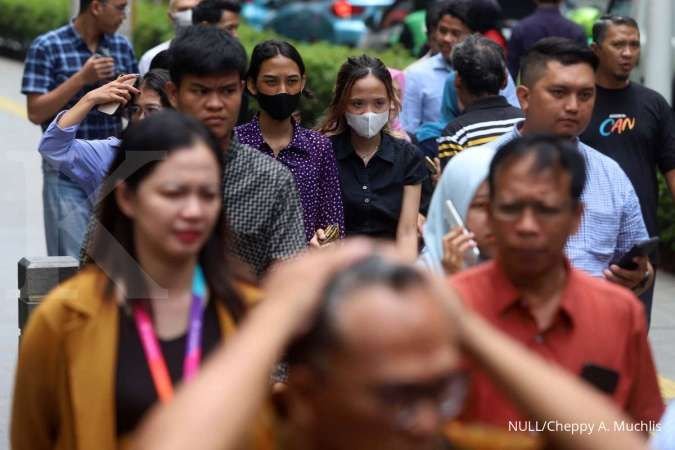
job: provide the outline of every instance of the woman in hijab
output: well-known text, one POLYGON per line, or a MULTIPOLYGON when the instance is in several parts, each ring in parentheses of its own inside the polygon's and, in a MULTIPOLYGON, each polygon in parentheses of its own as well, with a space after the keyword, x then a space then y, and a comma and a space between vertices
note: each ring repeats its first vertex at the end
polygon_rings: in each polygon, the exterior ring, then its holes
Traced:
POLYGON ((423 231, 425 246, 419 261, 435 272, 451 274, 461 271, 468 265, 470 259, 465 256, 473 248, 478 248, 481 260, 490 259, 493 255, 494 239, 488 223, 489 192, 487 178, 491 161, 495 150, 483 147, 477 147, 454 156, 446 166, 432 198, 427 219, 423 231), (447 200, 452 202, 464 224, 464 227, 450 227, 447 200))

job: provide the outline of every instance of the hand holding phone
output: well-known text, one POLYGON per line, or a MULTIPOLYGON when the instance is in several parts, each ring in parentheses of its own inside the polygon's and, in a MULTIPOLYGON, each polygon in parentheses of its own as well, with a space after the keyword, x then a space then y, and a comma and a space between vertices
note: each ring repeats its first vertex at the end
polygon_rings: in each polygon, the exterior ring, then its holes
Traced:
MULTIPOLYGON (((117 111, 121 104, 120 102, 110 102, 103 104, 99 105, 97 109, 101 112, 109 115, 113 115, 117 111)), ((133 86, 137 79, 138 79, 138 75, 122 75, 117 79, 124 85, 129 86, 133 86)), ((103 87, 108 86, 107 84, 103 87)))
POLYGON ((636 244, 625 254, 619 259, 612 262, 612 264, 615 264, 624 269, 630 270, 634 270, 639 266, 632 260, 636 257, 646 257, 653 253, 657 250, 659 242, 659 237, 653 237, 636 244))
MULTIPOLYGON (((474 236, 468 231, 464 225, 460 215, 451 200, 446 200, 446 220, 450 230, 456 229, 458 228, 462 230, 464 235, 468 235, 469 239, 474 236)), ((465 266, 472 266, 478 264, 480 261, 480 253, 478 248, 474 245, 469 248, 464 254, 464 262, 465 266)))

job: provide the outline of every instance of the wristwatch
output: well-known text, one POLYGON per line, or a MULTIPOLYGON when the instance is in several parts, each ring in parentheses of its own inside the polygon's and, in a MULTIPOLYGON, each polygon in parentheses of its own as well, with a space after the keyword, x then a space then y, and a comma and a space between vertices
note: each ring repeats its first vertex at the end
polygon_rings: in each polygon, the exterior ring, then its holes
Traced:
POLYGON ((645 287, 648 282, 650 278, 651 273, 650 270, 646 270, 644 274, 643 278, 633 289, 634 293, 640 291, 645 287))

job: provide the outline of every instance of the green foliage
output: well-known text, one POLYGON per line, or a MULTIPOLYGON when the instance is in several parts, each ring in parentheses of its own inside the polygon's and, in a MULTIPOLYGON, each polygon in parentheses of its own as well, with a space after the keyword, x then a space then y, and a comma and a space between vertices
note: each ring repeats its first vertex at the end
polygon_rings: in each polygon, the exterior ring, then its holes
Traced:
POLYGON ((138 58, 148 49, 156 45, 169 39, 173 36, 173 28, 167 16, 167 7, 164 5, 159 5, 145 1, 136 1, 133 34, 132 38, 135 52, 138 58))
POLYGON ((38 35, 63 25, 68 22, 68 0, 0 0, 0 37, 12 40, 26 47, 38 35))
POLYGON ((660 231, 662 255, 661 260, 666 265, 672 270, 675 270, 675 205, 673 202, 672 197, 663 177, 659 174, 659 194, 658 217, 658 222, 660 231))
MULTIPOLYGON (((27 48, 31 41, 38 35, 67 23, 70 4, 69 0, 0 0, 0 38, 10 38, 27 48)), ((323 43, 301 43, 293 42, 301 53, 306 64, 308 79, 308 86, 315 95, 313 100, 302 99, 301 106, 303 122, 310 125, 316 122, 331 98, 337 72, 341 64, 350 56, 362 54, 363 50, 323 43)), ((147 0, 135 1, 135 11, 133 35, 134 47, 137 57, 141 56, 146 50, 172 37, 173 31, 166 13, 166 4, 159 4, 147 0)), ((267 31, 261 31, 242 25, 240 29, 240 39, 249 55, 256 43, 269 39, 284 38, 267 31)), ((404 49, 395 49, 382 52, 368 52, 381 58, 388 67, 403 68, 413 61, 404 49)))
MULTIPOLYGON (((313 43, 304 43, 291 41, 296 47, 303 58, 306 68, 308 81, 307 86, 314 93, 315 98, 311 100, 303 98, 300 105, 304 125, 314 125, 331 100, 338 70, 348 57, 362 54, 365 50, 333 45, 325 42, 313 43)), ((382 52, 367 51, 370 55, 379 57, 389 67, 402 69, 414 61, 404 49, 395 49, 382 52)), ((268 39, 287 39, 266 31, 258 31, 242 25, 239 32, 241 41, 249 55, 256 44, 268 39)))

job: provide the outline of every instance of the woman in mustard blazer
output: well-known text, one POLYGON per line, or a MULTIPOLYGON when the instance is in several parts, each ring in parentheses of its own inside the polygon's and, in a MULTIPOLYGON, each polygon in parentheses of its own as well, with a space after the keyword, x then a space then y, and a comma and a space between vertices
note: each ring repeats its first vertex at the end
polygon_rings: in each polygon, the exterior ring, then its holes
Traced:
POLYGON ((226 258, 226 231, 221 204, 223 152, 200 122, 171 111, 162 111, 128 129, 102 189, 97 216, 98 222, 87 251, 93 262, 50 294, 32 314, 22 338, 16 377, 11 424, 12 449, 110 450, 127 446, 126 440, 147 410, 158 401, 169 402, 176 384, 194 377, 202 361, 223 338, 227 338, 244 314, 247 292, 241 283, 235 283, 233 268, 226 258))

